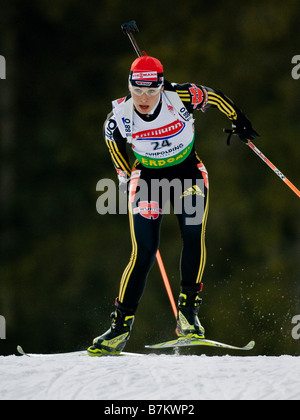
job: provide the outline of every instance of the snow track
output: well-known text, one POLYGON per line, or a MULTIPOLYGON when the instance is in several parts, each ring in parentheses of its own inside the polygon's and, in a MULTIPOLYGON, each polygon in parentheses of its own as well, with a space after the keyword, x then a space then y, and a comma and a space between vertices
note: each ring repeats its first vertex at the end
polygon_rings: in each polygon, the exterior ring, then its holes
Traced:
POLYGON ((235 357, 229 356, 219 357, 197 356, 146 355, 142 357, 95 358, 72 356, 54 356, 30 358, 25 356, 21 357, 14 356, 0 357, 0 400, 191 400, 266 400, 300 400, 300 357, 283 356, 279 357, 235 357))

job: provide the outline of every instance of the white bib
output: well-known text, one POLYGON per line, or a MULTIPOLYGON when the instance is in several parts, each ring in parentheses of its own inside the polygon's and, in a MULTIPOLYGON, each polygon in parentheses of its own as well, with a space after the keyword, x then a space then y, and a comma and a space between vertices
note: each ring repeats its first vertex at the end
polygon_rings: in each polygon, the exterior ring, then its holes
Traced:
MULTIPOLYGON (((165 93, 162 93, 162 105, 160 113, 155 120, 149 122, 142 119, 137 113, 133 112, 133 103, 132 98, 128 100, 116 105, 113 111, 120 131, 123 137, 127 137, 131 143, 133 152, 138 160, 146 167, 157 168, 172 166, 180 163, 188 157, 193 148, 194 136, 194 121, 190 115, 184 115, 176 110, 167 97, 165 93)), ((183 108, 186 110, 183 104, 181 103, 183 108)))

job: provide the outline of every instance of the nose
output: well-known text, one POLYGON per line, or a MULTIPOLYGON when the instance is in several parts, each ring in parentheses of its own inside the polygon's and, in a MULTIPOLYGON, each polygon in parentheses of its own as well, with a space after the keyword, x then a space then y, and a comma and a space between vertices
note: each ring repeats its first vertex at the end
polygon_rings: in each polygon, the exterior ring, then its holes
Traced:
POLYGON ((143 93, 141 96, 141 98, 144 102, 147 101, 148 97, 146 93, 143 93))

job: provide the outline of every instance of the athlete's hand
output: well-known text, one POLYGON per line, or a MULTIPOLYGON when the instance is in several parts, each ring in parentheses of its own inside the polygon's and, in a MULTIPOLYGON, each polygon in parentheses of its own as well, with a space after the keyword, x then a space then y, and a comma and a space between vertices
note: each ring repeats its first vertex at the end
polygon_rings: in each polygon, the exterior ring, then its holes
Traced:
POLYGON ((127 194, 128 192, 128 190, 129 182, 120 182, 119 185, 119 191, 122 193, 127 194))
POLYGON ((232 135, 236 135, 239 136, 240 140, 247 144, 250 139, 250 141, 260 136, 258 132, 254 129, 253 130, 252 124, 248 121, 243 123, 233 123, 232 125, 232 129, 224 129, 224 132, 229 134, 227 141, 227 144, 230 145, 230 140, 232 135))

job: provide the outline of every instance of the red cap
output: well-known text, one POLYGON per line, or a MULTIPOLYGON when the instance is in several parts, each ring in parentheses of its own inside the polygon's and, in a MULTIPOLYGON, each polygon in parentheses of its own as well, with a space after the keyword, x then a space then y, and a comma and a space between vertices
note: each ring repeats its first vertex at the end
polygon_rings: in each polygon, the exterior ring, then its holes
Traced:
POLYGON ((162 63, 158 59, 151 57, 145 53, 142 57, 137 58, 132 64, 129 79, 130 84, 134 86, 145 87, 158 87, 164 84, 164 80, 163 73, 164 71, 162 63))

